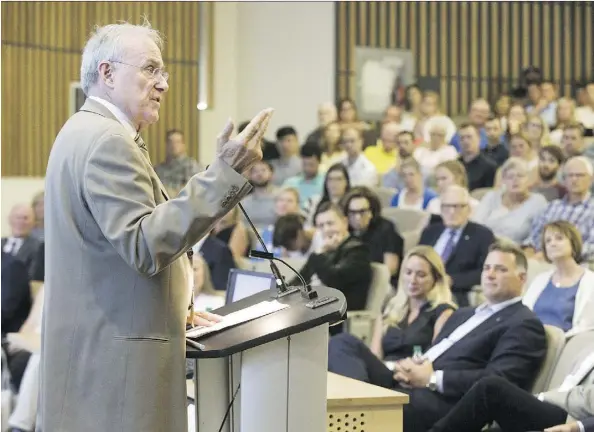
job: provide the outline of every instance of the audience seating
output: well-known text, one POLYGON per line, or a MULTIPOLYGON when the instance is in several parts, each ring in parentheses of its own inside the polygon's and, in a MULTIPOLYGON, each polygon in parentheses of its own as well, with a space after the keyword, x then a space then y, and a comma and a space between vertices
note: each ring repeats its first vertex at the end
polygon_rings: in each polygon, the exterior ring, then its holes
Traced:
POLYGON ((471 197, 479 201, 489 192, 493 190, 493 188, 488 187, 490 188, 482 188, 474 189, 474 190, 470 192, 471 197))
POLYGON ((422 229, 412 231, 402 232, 400 234, 404 242, 403 255, 402 260, 404 256, 414 247, 418 245, 422 231, 422 229))
POLYGON ((431 216, 430 213, 420 210, 394 207, 382 208, 382 216, 394 223, 396 229, 401 235, 406 232, 422 230, 427 224, 431 216))
POLYGON ((594 351, 594 330, 584 331, 569 338, 566 342, 560 357, 557 362, 551 375, 550 379, 545 388, 551 390, 558 388, 562 383, 567 375, 571 373, 576 365, 580 364, 586 357, 594 351))
POLYGON ((524 286, 524 294, 536 276, 549 270, 553 270, 554 266, 550 263, 533 259, 528 259, 528 267, 527 271, 526 282, 524 286))
POLYGON ((565 334, 560 328, 548 325, 544 325, 547 342, 547 353, 539 372, 532 387, 532 393, 537 394, 541 392, 546 391, 556 366, 565 346, 565 334))
POLYGON ((365 311, 349 311, 347 322, 347 331, 360 339, 365 343, 369 343, 373 329, 373 323, 376 317, 380 315, 382 306, 385 300, 392 293, 392 287, 390 281, 390 275, 388 267, 384 264, 376 263, 372 263, 372 280, 370 285, 366 307, 365 311))
POLYGON ((393 198, 397 194, 398 190, 394 188, 384 187, 374 187, 374 191, 378 196, 381 202, 382 208, 390 207, 393 198))

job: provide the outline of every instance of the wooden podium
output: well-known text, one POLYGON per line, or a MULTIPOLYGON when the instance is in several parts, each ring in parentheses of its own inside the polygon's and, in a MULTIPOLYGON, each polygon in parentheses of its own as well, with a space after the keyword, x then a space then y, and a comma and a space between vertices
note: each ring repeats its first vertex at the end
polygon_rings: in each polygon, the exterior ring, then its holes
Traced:
MULTIPOLYGON (((198 341, 205 346, 205 350, 197 350, 187 347, 187 357, 195 360, 194 382, 195 386, 196 428, 197 432, 303 432, 325 432, 327 425, 326 415, 327 373, 329 324, 339 322, 346 312, 346 301, 341 291, 321 286, 317 291, 320 298, 333 297, 338 300, 316 308, 307 307, 310 301, 297 292, 276 299, 290 307, 202 338, 198 341)), ((223 316, 272 298, 274 293, 265 291, 213 311, 223 316)))

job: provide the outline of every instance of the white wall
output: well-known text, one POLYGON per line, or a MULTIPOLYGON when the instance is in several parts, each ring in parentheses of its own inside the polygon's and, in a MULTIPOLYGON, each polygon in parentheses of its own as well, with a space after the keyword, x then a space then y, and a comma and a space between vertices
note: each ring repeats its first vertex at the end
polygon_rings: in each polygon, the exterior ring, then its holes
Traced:
POLYGON ((229 115, 238 122, 250 119, 260 110, 267 107, 275 107, 275 113, 269 127, 267 137, 273 139, 276 128, 285 125, 295 125, 302 141, 317 125, 317 105, 322 102, 334 100, 335 62, 335 29, 334 6, 332 2, 216 2, 215 6, 214 71, 214 109, 201 113, 200 124, 200 151, 202 162, 209 163, 214 156, 214 139, 229 115))

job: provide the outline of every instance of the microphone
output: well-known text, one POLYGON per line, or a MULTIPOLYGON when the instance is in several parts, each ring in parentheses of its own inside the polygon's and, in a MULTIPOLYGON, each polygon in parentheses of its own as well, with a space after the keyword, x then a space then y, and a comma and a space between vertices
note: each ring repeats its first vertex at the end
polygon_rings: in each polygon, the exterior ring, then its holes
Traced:
POLYGON ((297 291, 301 291, 304 297, 310 299, 315 299, 318 297, 316 291, 310 288, 300 273, 291 266, 281 259, 274 257, 273 253, 269 252, 264 241, 259 234, 258 231, 240 202, 238 205, 245 218, 248 222, 252 231, 255 235, 264 251, 250 250, 249 257, 264 259, 269 261, 270 267, 273 275, 275 276, 277 288, 277 298, 288 295, 297 291), (302 284, 302 290, 298 287, 288 287, 285 282, 284 279, 274 261, 282 262, 285 265, 296 274, 302 284))

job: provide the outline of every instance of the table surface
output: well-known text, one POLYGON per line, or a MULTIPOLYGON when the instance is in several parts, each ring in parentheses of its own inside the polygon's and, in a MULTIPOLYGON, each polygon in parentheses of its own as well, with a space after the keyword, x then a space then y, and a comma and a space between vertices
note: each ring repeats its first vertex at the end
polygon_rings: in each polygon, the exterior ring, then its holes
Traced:
MULTIPOLYGON (((337 322, 344 316, 347 306, 345 296, 338 290, 326 287, 318 287, 316 289, 320 298, 328 296, 338 298, 338 301, 333 302, 315 309, 307 308, 305 304, 310 301, 306 299, 298 292, 276 299, 282 303, 289 304, 290 307, 276 312, 212 334, 199 338, 198 341, 205 346, 205 350, 197 350, 187 345, 186 358, 215 358, 224 357, 294 334, 302 332, 323 324, 337 322)), ((266 300, 271 300, 271 291, 264 291, 213 311, 215 314, 225 315, 266 300)))
POLYGON ((360 407, 365 406, 401 405, 409 403, 409 395, 349 378, 329 372, 327 386, 327 403, 329 408, 337 406, 343 407, 354 406, 360 407))

